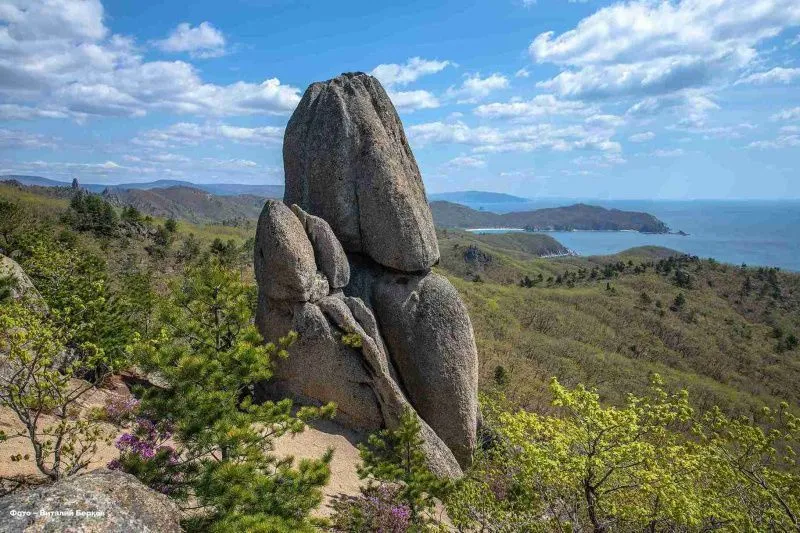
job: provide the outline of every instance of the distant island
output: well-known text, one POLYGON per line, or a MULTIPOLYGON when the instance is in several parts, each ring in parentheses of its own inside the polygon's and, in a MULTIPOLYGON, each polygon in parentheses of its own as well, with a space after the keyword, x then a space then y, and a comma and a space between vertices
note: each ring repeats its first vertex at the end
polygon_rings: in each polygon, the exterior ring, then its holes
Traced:
POLYGON ((428 194, 429 201, 445 201, 459 203, 510 203, 529 202, 530 199, 503 193, 470 190, 466 191, 459 191, 442 193, 428 194))
POLYGON ((435 225, 442 228, 459 228, 463 229, 494 228, 524 229, 528 231, 567 231, 578 230, 601 231, 636 231, 644 233, 656 233, 661 234, 670 232, 669 226, 657 218, 647 213, 611 209, 579 203, 571 206, 541 209, 501 214, 485 211, 479 211, 460 204, 446 201, 432 201, 431 208, 435 225))

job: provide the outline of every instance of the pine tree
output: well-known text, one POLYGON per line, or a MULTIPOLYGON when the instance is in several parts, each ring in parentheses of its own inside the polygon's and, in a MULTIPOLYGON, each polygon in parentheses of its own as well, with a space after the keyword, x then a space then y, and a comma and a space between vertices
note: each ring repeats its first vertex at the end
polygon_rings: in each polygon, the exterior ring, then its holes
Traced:
MULTIPOLYGON (((289 334, 276 344, 265 344, 253 324, 254 289, 240 281, 238 273, 213 259, 191 268, 182 279, 175 282, 160 309, 161 331, 153 340, 138 342, 131 351, 144 368, 159 372, 169 385, 165 388, 151 388, 144 392, 140 411, 149 418, 170 423, 177 446, 175 464, 165 461, 161 478, 148 471, 149 481, 162 487, 177 479, 181 487, 164 492, 193 498, 200 514, 185 525, 190 529, 208 531, 289 531, 308 527, 308 513, 321 502, 320 488, 328 481, 331 452, 316 460, 303 460, 296 465, 289 459, 280 459, 271 453, 274 439, 284 434, 301 432, 309 418, 331 414, 333 405, 320 409, 304 407, 294 414, 290 400, 257 404, 252 396, 255 385, 272 377, 272 358, 287 356, 286 349, 297 335, 289 334)), ((121 467, 142 472, 141 459, 132 452, 121 457, 121 467)))
POLYGON ((359 476, 371 483, 387 483, 400 485, 397 495, 399 501, 404 503, 410 508, 412 524, 421 525, 429 520, 437 498, 443 498, 451 488, 449 481, 438 478, 429 469, 423 447, 418 414, 407 409, 402 416, 400 426, 394 430, 384 430, 370 436, 366 445, 359 446, 362 463, 358 470, 359 476))

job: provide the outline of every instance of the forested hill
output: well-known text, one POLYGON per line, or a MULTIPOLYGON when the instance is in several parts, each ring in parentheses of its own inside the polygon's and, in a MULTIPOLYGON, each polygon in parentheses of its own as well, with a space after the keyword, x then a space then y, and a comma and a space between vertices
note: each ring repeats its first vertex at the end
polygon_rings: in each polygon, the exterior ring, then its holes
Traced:
MULTIPOLYGON (((216 195, 225 196, 248 195, 270 198, 282 198, 284 193, 283 185, 246 184, 228 183, 195 183, 177 180, 160 179, 152 181, 116 184, 112 185, 80 182, 80 187, 90 192, 100 193, 107 189, 123 190, 140 189, 144 190, 161 189, 173 187, 188 187, 205 191, 216 195)), ((62 181, 39 176, 21 175, 0 175, 0 181, 12 181, 22 185, 55 188, 70 188, 71 181, 62 181)))
POLYGON ((101 196, 118 207, 131 206, 146 214, 153 216, 186 220, 196 223, 224 223, 231 225, 254 219, 258 217, 265 200, 262 196, 252 195, 220 196, 193 187, 177 186, 176 187, 158 188, 146 190, 136 189, 106 189, 101 196))
POLYGON ((501 214, 476 210, 456 203, 441 201, 435 201, 430 203, 434 221, 436 226, 444 228, 523 228, 535 231, 558 230, 598 230, 613 231, 630 230, 648 233, 666 233, 671 230, 664 222, 647 213, 617 210, 583 204, 577 204, 569 206, 501 214))

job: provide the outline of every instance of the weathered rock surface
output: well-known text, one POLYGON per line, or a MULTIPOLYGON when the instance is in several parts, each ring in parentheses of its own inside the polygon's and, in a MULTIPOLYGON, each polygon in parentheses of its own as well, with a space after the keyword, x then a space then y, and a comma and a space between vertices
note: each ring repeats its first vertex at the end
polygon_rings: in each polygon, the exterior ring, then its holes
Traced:
POLYGON ((310 404, 321 404, 331 401, 337 404, 336 419, 352 428, 373 431, 383 426, 383 420, 378 402, 373 391, 360 354, 340 341, 340 331, 329 323, 321 309, 315 304, 310 302, 296 303, 285 308, 262 302, 257 313, 257 325, 265 338, 274 340, 292 330, 299 334, 299 338, 289 350, 289 358, 275 361, 274 378, 259 387, 261 394, 267 398, 293 397, 299 401, 310 404))
POLYGON ((383 266, 410 272, 425 271, 439 260, 439 252, 433 223, 420 173, 396 111, 387 94, 376 79, 364 73, 349 73, 325 82, 314 83, 307 90, 286 127, 283 151, 286 181, 285 200, 287 204, 295 204, 327 221, 346 250, 364 254, 383 266))
POLYGON ((328 223, 316 216, 308 214, 295 204, 291 208, 303 225, 313 248, 318 268, 324 273, 328 280, 330 287, 336 289, 345 287, 349 283, 350 273, 350 267, 344 250, 328 223))
POLYGON ((387 275, 374 285, 372 297, 379 325, 395 366, 411 402, 422 417, 450 448, 462 465, 468 464, 476 443, 478 366, 477 351, 469 316, 456 290, 447 279, 437 274, 431 273, 424 276, 387 275))
POLYGON ((0 499, 0 533, 78 531, 89 533, 126 533, 131 532, 176 533, 181 531, 179 522, 180 512, 177 506, 165 496, 148 488, 131 475, 117 471, 97 470, 89 473, 64 480, 53 484, 11 494, 0 499), (45 514, 49 512, 73 510, 73 516, 59 516, 45 514), (31 516, 11 516, 12 511, 30 512, 31 516), (85 513, 100 513, 100 516, 86 516, 85 513))
POLYGON ((255 275, 260 288, 271 299, 291 301, 307 301, 313 293, 317 270, 313 249, 301 223, 288 207, 279 201, 267 200, 259 219, 257 227, 254 260, 255 275))
POLYGON ((289 350, 289 359, 275 361, 274 379, 258 387, 262 397, 292 397, 305 403, 319 404, 332 401, 338 404, 337 419, 352 427, 370 431, 398 426, 406 409, 418 413, 426 455, 434 473, 456 478, 469 463, 477 441, 477 353, 469 316, 454 287, 444 278, 429 271, 440 255, 420 174, 395 110, 377 79, 358 72, 310 85, 287 126, 284 145, 286 184, 285 202, 293 204, 290 210, 273 202, 266 205, 259 222, 256 246, 256 275, 260 287, 257 324, 266 340, 274 340, 292 330, 299 332, 299 339, 289 350), (346 334, 356 334, 360 343, 347 345, 341 339, 346 334))
MULTIPOLYGON (((369 335, 352 314, 351 307, 362 309, 354 299, 350 299, 350 304, 337 297, 330 297, 320 301, 320 307, 331 320, 341 329, 355 333, 362 339, 361 351, 369 374, 372 378, 372 387, 380 406, 381 413, 385 423, 390 428, 399 426, 404 411, 414 409, 401 390, 392 370, 385 348, 369 335)), ((462 473, 460 466, 452 451, 434 430, 421 417, 420 424, 424 450, 431 470, 438 475, 451 478, 459 477, 462 473)), ((374 323, 374 319, 366 321, 374 323)))
POLYGON ((11 297, 15 299, 21 298, 24 295, 38 299, 39 295, 30 279, 18 263, 9 257, 0 254, 0 278, 11 277, 14 281, 14 285, 11 289, 11 297))

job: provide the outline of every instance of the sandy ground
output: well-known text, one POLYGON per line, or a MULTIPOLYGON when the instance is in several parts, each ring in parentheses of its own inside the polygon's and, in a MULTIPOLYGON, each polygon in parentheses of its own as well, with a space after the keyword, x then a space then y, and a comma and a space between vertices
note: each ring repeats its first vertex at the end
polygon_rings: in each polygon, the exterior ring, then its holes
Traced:
POLYGON ((355 469, 360 462, 359 454, 356 444, 366 438, 362 434, 346 429, 331 421, 319 421, 306 429, 303 433, 293 436, 284 436, 276 441, 276 454, 283 456, 293 455, 296 459, 309 458, 319 458, 329 448, 334 448, 334 453, 331 465, 331 479, 323 491, 325 497, 322 505, 314 514, 318 516, 327 516, 331 514, 330 502, 336 495, 359 495, 360 480, 355 469))
MULTIPOLYGON (((284 436, 275 442, 276 452, 279 456, 292 456, 297 459, 308 458, 319 458, 329 448, 334 448, 334 453, 331 465, 331 480, 324 490, 325 501, 314 514, 318 516, 327 516, 331 514, 330 501, 337 495, 355 495, 359 493, 360 481, 355 470, 360 460, 356 444, 366 437, 362 434, 346 429, 331 421, 318 421, 297 436, 284 436)), ((33 448, 26 438, 16 438, 0 443, 0 476, 36 476, 40 475, 32 460, 16 462, 11 461, 11 456, 18 454, 33 456, 33 448)), ((108 462, 118 457, 118 451, 112 443, 124 430, 111 424, 103 423, 102 427, 109 436, 107 442, 98 442, 98 449, 92 460, 89 470, 104 468, 108 462)), ((84 413, 93 407, 101 407, 111 398, 115 396, 128 397, 130 393, 126 386, 118 379, 111 383, 111 389, 94 389, 85 396, 81 406, 84 413)), ((9 408, 0 408, 0 429, 8 435, 15 433, 24 427, 9 408)), ((44 425, 52 424, 55 420, 49 417, 43 420, 44 425)))

